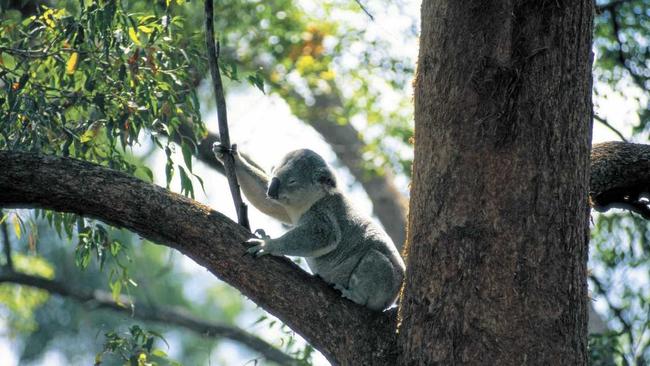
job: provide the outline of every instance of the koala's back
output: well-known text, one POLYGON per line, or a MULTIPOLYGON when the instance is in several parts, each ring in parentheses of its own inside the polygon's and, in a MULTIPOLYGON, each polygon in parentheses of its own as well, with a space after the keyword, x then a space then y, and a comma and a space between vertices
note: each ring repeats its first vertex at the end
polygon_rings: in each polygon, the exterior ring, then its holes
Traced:
POLYGON ((400 284, 404 268, 404 263, 395 246, 386 233, 369 219, 359 214, 340 192, 332 192, 314 204, 300 220, 312 220, 325 221, 332 230, 333 239, 339 241, 336 249, 324 255, 318 257, 306 258, 311 270, 328 282, 346 286, 351 274, 366 254, 371 250, 375 250, 386 256, 393 264, 398 273, 400 284))

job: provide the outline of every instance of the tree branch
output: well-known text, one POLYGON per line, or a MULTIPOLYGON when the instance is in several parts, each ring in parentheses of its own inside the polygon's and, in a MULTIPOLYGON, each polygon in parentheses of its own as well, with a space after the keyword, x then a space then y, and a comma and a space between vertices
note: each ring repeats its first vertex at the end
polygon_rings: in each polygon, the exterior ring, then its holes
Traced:
MULTIPOLYGON (((298 361, 285 354, 267 342, 247 332, 236 327, 209 322, 195 317, 183 309, 166 307, 151 307, 143 304, 139 304, 133 308, 119 305, 108 292, 98 290, 76 289, 69 286, 62 282, 12 271, 2 270, 0 274, 0 283, 10 283, 24 285, 41 289, 53 294, 68 298, 87 306, 108 309, 127 314, 141 320, 170 324, 185 328, 201 336, 217 338, 227 338, 237 342, 262 355, 267 359, 282 365, 296 365, 298 361)), ((121 303, 130 305, 131 300, 123 296, 121 303)))
POLYGON ((369 11, 361 2, 360 0, 355 0, 355 1, 359 6, 364 13, 369 17, 371 21, 374 21, 374 17, 369 11))
POLYGON ((115 226, 128 229, 154 242, 177 249, 231 285, 289 326, 325 355, 334 364, 345 358, 360 360, 360 364, 388 364, 394 355, 389 353, 394 341, 395 318, 394 314, 372 312, 345 299, 322 280, 305 272, 287 259, 269 256, 255 259, 244 255, 246 247, 242 243, 252 236, 249 232, 220 213, 189 199, 123 173, 76 159, 0 150, 0 207, 38 207, 96 218, 115 226))
POLYGON ((205 34, 208 62, 212 79, 218 117, 219 133, 221 142, 226 148, 227 153, 224 154, 224 162, 225 172, 238 217, 238 222, 250 232, 250 226, 247 213, 247 207, 242 199, 240 189, 235 172, 235 164, 229 137, 226 105, 223 87, 218 64, 218 51, 215 47, 214 27, 213 16, 213 0, 204 0, 205 8, 205 34))
POLYGON ((650 219, 649 195, 650 191, 650 145, 619 142, 608 142, 592 146, 591 161, 590 197, 592 205, 596 210, 603 212, 611 208, 620 208, 627 209, 642 215, 645 219, 650 219))
POLYGON ((594 114, 594 119, 598 122, 602 124, 609 129, 619 136, 620 139, 624 142, 628 142, 628 141, 620 131, 613 126, 605 119, 594 114))

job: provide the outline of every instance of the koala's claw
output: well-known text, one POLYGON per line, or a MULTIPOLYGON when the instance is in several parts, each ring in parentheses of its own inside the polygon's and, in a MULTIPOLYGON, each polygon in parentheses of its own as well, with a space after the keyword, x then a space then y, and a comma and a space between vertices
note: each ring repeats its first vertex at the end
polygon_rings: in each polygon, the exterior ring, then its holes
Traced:
POLYGON ((264 255, 269 254, 268 248, 266 248, 266 243, 264 240, 256 239, 249 239, 246 243, 246 244, 253 245, 247 249, 247 253, 255 257, 259 257, 264 255))
POLYGON ((259 238, 264 239, 270 239, 270 236, 265 233, 264 229, 258 229, 254 231, 254 234, 258 236, 259 238))
POLYGON ((228 153, 234 155, 232 156, 236 156, 238 155, 237 146, 236 144, 232 144, 230 148, 227 147, 220 142, 214 142, 212 148, 212 150, 215 155, 219 160, 223 159, 223 156, 228 153))

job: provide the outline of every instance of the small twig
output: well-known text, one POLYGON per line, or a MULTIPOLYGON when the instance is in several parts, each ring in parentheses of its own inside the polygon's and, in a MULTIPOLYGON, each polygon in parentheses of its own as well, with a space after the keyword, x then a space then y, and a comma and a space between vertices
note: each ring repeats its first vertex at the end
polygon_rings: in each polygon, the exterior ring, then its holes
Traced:
MULTIPOLYGON (((10 270, 14 269, 12 257, 11 252, 11 244, 10 240, 6 221, 4 221, 1 228, 3 237, 4 245, 3 249, 6 261, 5 266, 10 270)), ((4 211, 0 211, 0 218, 2 215, 4 211)))
POLYGON ((628 141, 620 131, 613 126, 605 119, 599 116, 594 114, 594 119, 600 123, 607 127, 620 137, 620 139, 624 142, 628 142, 628 141))
POLYGON ((374 21, 374 17, 368 10, 361 2, 360 0, 355 0, 355 1, 366 15, 373 21, 374 21))
POLYGON ((83 51, 77 50, 70 48, 62 48, 55 52, 44 51, 44 49, 40 50, 34 50, 22 49, 6 47, 0 47, 0 51, 6 52, 6 53, 18 56, 29 58, 42 58, 52 56, 59 56, 62 52, 69 53, 77 53, 81 55, 86 55, 95 53, 97 52, 91 51, 83 51))
MULTIPOLYGON (((213 14, 213 0, 205 0, 205 15, 206 45, 208 53, 208 62, 213 83, 218 118, 219 132, 221 143, 228 151, 232 150, 229 137, 227 119, 226 103, 224 95, 223 86, 218 65, 218 42, 215 49, 215 44, 213 14)), ((239 224, 250 230, 247 213, 247 208, 242 199, 240 189, 235 172, 235 164, 233 154, 226 152, 223 161, 226 175, 237 213, 239 224)))

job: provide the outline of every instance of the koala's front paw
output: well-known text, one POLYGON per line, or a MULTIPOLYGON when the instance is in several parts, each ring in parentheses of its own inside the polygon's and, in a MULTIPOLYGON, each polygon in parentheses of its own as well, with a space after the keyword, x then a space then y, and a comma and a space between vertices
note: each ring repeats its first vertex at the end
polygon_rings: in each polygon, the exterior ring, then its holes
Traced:
POLYGON ((229 149, 225 146, 223 145, 219 142, 215 142, 212 147, 212 150, 215 155, 215 156, 219 161, 223 161, 224 154, 228 152, 229 149))
POLYGON ((212 147, 212 150, 215 155, 216 159, 223 163, 223 159, 225 155, 225 154, 230 153, 235 159, 236 161, 239 157, 239 155, 236 144, 231 144, 233 145, 229 148, 219 142, 215 142, 212 147))
POLYGON ((247 249, 247 253, 257 257, 268 254, 271 254, 268 245, 268 241, 264 239, 258 239, 252 238, 245 243, 252 246, 247 249))

